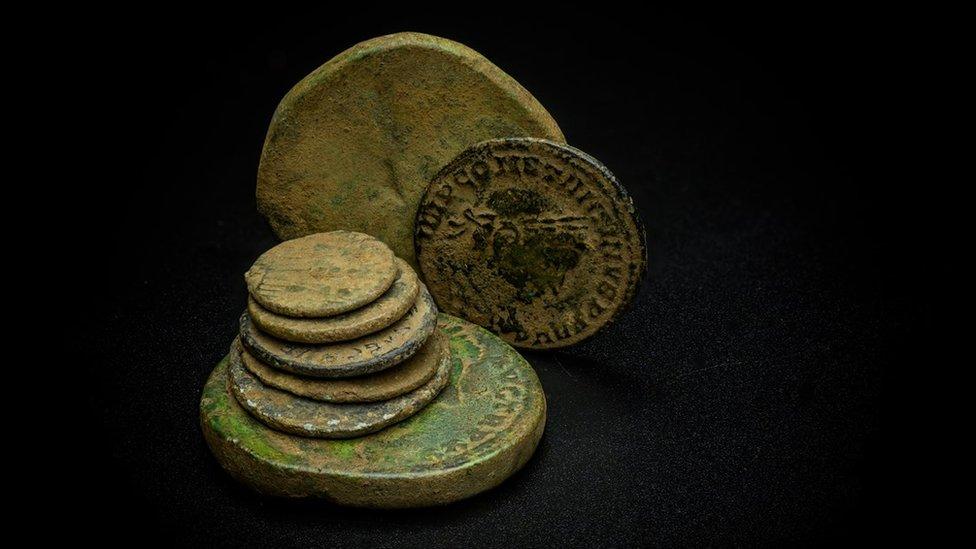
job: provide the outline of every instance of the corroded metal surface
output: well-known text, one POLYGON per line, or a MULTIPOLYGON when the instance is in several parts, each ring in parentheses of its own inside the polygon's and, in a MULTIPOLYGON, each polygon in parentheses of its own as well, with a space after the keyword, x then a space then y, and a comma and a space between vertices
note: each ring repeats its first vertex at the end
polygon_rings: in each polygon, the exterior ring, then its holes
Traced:
POLYGON ((336 316, 321 318, 298 318, 279 315, 267 310, 252 298, 248 299, 248 315, 259 329, 278 338, 288 341, 304 343, 327 343, 355 339, 382 329, 403 317, 415 301, 420 287, 419 279, 413 269, 402 259, 396 258, 399 274, 391 287, 375 301, 357 309, 336 316))
POLYGON ((329 379, 304 377, 280 371, 264 364, 243 349, 241 356, 244 367, 265 385, 299 396, 325 402, 371 402, 391 399, 422 386, 434 376, 441 362, 450 359, 447 337, 439 330, 435 330, 416 354, 400 364, 377 373, 353 378, 329 379))
POLYGON ((411 357, 421 346, 436 327, 437 309, 427 289, 422 285, 417 300, 404 317, 385 329, 354 340, 330 344, 305 344, 289 342, 275 338, 256 329, 246 313, 240 318, 240 338, 245 347, 262 362, 279 369, 306 376, 335 378, 359 376, 380 371, 395 365, 411 357))
POLYGON ((339 314, 361 307, 375 300, 388 290, 397 274, 394 255, 386 245, 369 235, 347 231, 335 231, 315 234, 281 243, 262 254, 244 276, 251 296, 261 305, 272 312, 293 317, 321 317, 339 314))
POLYGON ((294 497, 310 496, 330 499, 341 504, 370 507, 413 507, 449 503, 494 487, 522 467, 531 456, 545 427, 546 400, 535 372, 519 354, 495 336, 465 321, 441 314, 439 325, 451 338, 453 366, 448 385, 434 401, 411 418, 364 437, 342 440, 315 439, 288 435, 270 429, 244 411, 227 388, 227 358, 216 367, 204 389, 201 401, 201 425, 206 439, 216 458, 234 477, 263 493, 294 497))
POLYGON ((325 438, 351 438, 374 432, 415 414, 437 396, 447 383, 450 372, 450 360, 440 361, 435 375, 426 383, 414 390, 388 400, 363 403, 332 403, 305 398, 265 385, 244 367, 241 355, 244 349, 235 341, 228 371, 230 387, 240 405, 252 415, 273 429, 302 436, 325 438))
POLYGON ((441 309, 492 330, 514 346, 539 349, 562 347, 586 339, 615 318, 630 304, 646 268, 645 234, 630 197, 607 169, 595 159, 572 147, 543 140, 523 138, 491 140, 471 146, 438 173, 423 197, 417 216, 416 247, 421 273, 441 309))
POLYGON ((418 201, 432 175, 470 144, 494 137, 532 136, 565 141, 559 127, 538 101, 518 83, 477 52, 450 40, 417 33, 400 33, 364 41, 334 57, 299 82, 279 103, 268 130, 258 170, 257 195, 258 208, 281 238, 288 239, 320 231, 349 228, 376 236, 414 266, 413 225, 418 201))

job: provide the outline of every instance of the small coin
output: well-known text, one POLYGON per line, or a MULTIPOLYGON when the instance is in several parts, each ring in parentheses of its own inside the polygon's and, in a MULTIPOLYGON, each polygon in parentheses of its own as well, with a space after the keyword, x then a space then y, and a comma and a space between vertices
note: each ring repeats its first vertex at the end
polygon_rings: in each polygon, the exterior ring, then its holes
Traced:
POLYGON ((395 365, 411 357, 422 345, 435 328, 437 309, 427 289, 422 285, 417 300, 404 317, 387 328, 354 340, 330 344, 317 345, 287 342, 264 333, 256 328, 246 313, 240 318, 240 331, 241 341, 251 354, 266 364, 279 369, 302 375, 333 378, 358 376, 380 371, 395 365))
POLYGON ((244 367, 265 385, 299 396, 326 402, 372 402, 391 399, 418 388, 429 381, 435 374, 441 362, 450 358, 447 338, 439 330, 435 330, 416 354, 402 363, 375 374, 353 378, 331 379, 300 377, 267 366, 242 349, 241 356, 244 367))
POLYGON ((566 145, 538 139, 515 138, 484 141, 468 148, 435 175, 418 209, 415 243, 422 276, 441 309, 492 330, 517 347, 540 349, 564 347, 587 338, 617 317, 628 306, 636 292, 646 267, 645 235, 631 199, 607 168, 587 154, 566 145))
POLYGON ((375 301, 360 308, 336 316, 321 318, 297 318, 284 316, 273 313, 264 308, 251 297, 248 301, 248 313, 251 319, 260 330, 286 341, 305 343, 327 343, 355 339, 382 329, 403 317, 415 301, 418 294, 420 285, 417 275, 403 259, 395 258, 399 271, 398 277, 387 291, 375 301))
POLYGON ((272 312, 293 317, 324 317, 343 313, 363 306, 373 301, 386 292, 396 278, 397 270, 393 252, 380 241, 366 234, 347 231, 333 231, 326 233, 319 233, 283 242, 261 255, 247 272, 245 277, 250 295, 261 305, 272 312))
POLYGON ((457 42, 420 33, 399 33, 364 41, 335 56, 295 85, 279 103, 268 130, 259 165, 256 192, 258 208, 280 238, 288 239, 319 231, 345 228, 372 234, 389 245, 397 255, 416 267, 413 245, 413 227, 417 204, 428 182, 438 169, 470 144, 494 137, 532 136, 564 141, 561 130, 547 111, 525 88, 479 53, 457 42))
POLYGON ((439 329, 451 339, 452 364, 450 380, 438 397, 410 418, 369 435, 341 440, 296 436, 270 428, 244 410, 230 391, 227 372, 229 357, 217 364, 204 387, 200 403, 200 423, 205 438, 216 459, 232 476, 261 493, 291 497, 320 497, 345 505, 380 508, 417 507, 450 503, 493 488, 517 471, 530 459, 543 433, 546 420, 546 400, 539 379, 525 359, 496 336, 463 320, 440 314, 439 329))
POLYGON ((447 384, 450 374, 451 357, 438 361, 438 368, 435 374, 427 383, 412 391, 388 400, 364 403, 329 403, 298 396, 264 385, 244 367, 241 355, 243 348, 235 340, 229 371, 229 383, 240 405, 255 417, 273 429, 302 436, 321 438, 351 438, 374 432, 413 415, 433 400, 447 384))

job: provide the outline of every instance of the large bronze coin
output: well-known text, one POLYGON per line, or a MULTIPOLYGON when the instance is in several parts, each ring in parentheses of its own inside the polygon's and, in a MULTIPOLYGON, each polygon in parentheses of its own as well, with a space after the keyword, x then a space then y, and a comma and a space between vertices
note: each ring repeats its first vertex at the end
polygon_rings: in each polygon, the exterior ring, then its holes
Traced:
POLYGON ((380 371, 395 365, 411 357, 422 345, 435 328, 437 309, 428 291, 423 286, 415 303, 404 317, 385 329, 354 340, 330 344, 305 344, 288 342, 263 333, 255 327, 246 313, 240 318, 240 335, 242 343, 253 355, 265 363, 279 369, 302 375, 333 378, 358 376, 380 371))
POLYGON ((360 308, 336 316, 321 318, 298 318, 279 315, 268 311, 252 298, 248 299, 248 313, 250 318, 259 329, 278 338, 288 341, 304 343, 327 343, 355 339, 382 329, 403 317, 416 300, 420 286, 418 278, 413 269, 402 259, 396 258, 399 274, 391 287, 379 299, 360 308))
POLYGON ((522 138, 491 140, 471 146, 438 173, 424 195, 417 215, 416 246, 421 272, 439 307, 445 312, 462 317, 494 331, 511 344, 526 348, 543 349, 567 346, 591 336, 626 308, 635 294, 646 267, 645 234, 630 197, 605 166, 573 147, 543 140, 522 138))
POLYGON ((271 121, 258 167, 257 206, 282 240, 321 231, 348 229, 375 235, 414 267, 413 224, 419 199, 434 173, 470 144, 494 137, 532 136, 565 141, 559 127, 538 101, 518 83, 478 53, 458 43, 425 34, 400 33, 364 41, 334 57, 299 82, 280 102, 271 121))
POLYGON ((320 317, 333 315, 356 309, 377 299, 391 286, 398 273, 393 253, 386 245, 369 235, 347 231, 334 231, 327 233, 319 233, 283 242, 261 255, 247 272, 245 277, 250 294, 259 304, 273 312, 294 317, 320 317))
POLYGON ((241 406, 258 419, 273 429, 302 436, 325 438, 350 438, 374 432, 415 414, 437 396, 447 383, 450 372, 450 360, 439 361, 438 370, 430 380, 419 388, 391 399, 376 402, 354 403, 329 403, 297 396, 265 385, 244 367, 242 358, 243 348, 235 341, 228 373, 231 389, 241 406))
POLYGON ((449 359, 448 338, 438 330, 434 330, 420 350, 409 359, 398 365, 374 374, 352 378, 329 379, 302 377, 287 373, 265 365, 244 349, 241 354, 242 363, 246 369, 265 385, 288 392, 294 395, 325 402, 371 402, 391 399, 424 385, 435 375, 441 362, 449 359))
POLYGON ((449 382, 438 398, 414 416, 378 432, 360 438, 337 440, 297 437, 270 429, 242 409, 228 389, 227 357, 217 365, 204 388, 201 403, 201 425, 206 439, 218 461, 231 475, 264 494, 295 497, 311 496, 326 498, 341 504, 369 507, 413 507, 449 503, 493 488, 523 466, 532 455, 545 426, 546 402, 541 385, 530 365, 514 350, 489 332, 456 318, 441 314, 439 325, 450 336, 453 366, 449 382))

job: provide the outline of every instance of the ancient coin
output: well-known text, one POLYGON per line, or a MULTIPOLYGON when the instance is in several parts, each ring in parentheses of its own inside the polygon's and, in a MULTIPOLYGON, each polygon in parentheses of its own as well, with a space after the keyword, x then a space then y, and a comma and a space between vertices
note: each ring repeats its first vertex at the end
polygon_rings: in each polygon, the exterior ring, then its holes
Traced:
POLYGON ((319 233, 283 242, 261 255, 247 272, 245 277, 251 297, 271 312, 294 317, 321 317, 339 314, 361 307, 375 300, 389 289, 398 274, 394 255, 386 245, 369 235, 347 231, 334 231, 327 233, 319 233))
POLYGON ((258 169, 257 196, 258 208, 281 238, 289 239, 315 232, 341 229, 358 230, 375 236, 390 246, 396 254, 416 267, 413 245, 413 222, 420 197, 434 173, 470 144, 494 137, 529 136, 565 141, 555 121, 528 91, 477 52, 450 40, 417 33, 400 33, 364 41, 337 55, 303 79, 280 102, 269 127, 258 169))
POLYGON ((228 390, 227 357, 217 365, 205 386, 201 400, 201 426, 207 442, 218 461, 233 476, 261 493, 292 497, 321 497, 346 505, 387 508, 428 506, 453 502, 494 487, 521 468, 530 458, 543 432, 546 415, 546 399, 534 370, 515 350, 490 333, 465 321, 441 314, 439 327, 450 336, 453 364, 449 383, 435 400, 412 417, 373 434, 353 439, 318 439, 290 435, 271 429, 247 413, 228 390))
POLYGON ((246 313, 240 318, 240 334, 242 343, 256 358, 273 367, 302 375, 333 378, 358 376, 380 371, 395 365, 412 356, 421 346, 435 328, 437 309, 428 291, 422 286, 415 303, 403 318, 384 329, 354 340, 330 344, 307 344, 288 342, 263 333, 255 327, 246 313))
POLYGON ((438 370, 430 380, 419 388, 388 400, 359 403, 330 403, 298 396, 263 384, 244 367, 241 357, 242 347, 235 342, 228 373, 231 389, 241 406, 258 419, 273 429, 302 436, 325 438, 350 438, 374 432, 415 414, 437 396, 447 383, 450 372, 450 360, 440 361, 438 370))
POLYGON ((419 207, 415 238, 421 273, 442 311, 462 317, 491 330, 516 347, 540 349, 562 347, 586 339, 615 318, 630 304, 646 268, 645 234, 630 197, 603 164, 575 148, 543 140, 518 138, 491 140, 471 146, 435 175, 419 207))
POLYGON ((265 365, 244 349, 241 354, 242 362, 245 368, 265 385, 302 397, 325 402, 372 402, 391 399, 420 387, 429 381, 437 371, 440 363, 450 359, 447 336, 435 329, 420 350, 409 359, 396 366, 371 375, 338 379, 309 378, 287 373, 265 365))
POLYGON ((259 329, 271 335, 287 341, 306 343, 325 343, 350 340, 369 334, 384 328, 403 317, 416 300, 420 286, 418 278, 413 269, 402 259, 396 258, 399 271, 398 277, 387 291, 375 301, 357 309, 336 316, 321 318, 298 318, 279 315, 271 312, 264 308, 251 297, 248 301, 248 313, 250 318, 259 329))

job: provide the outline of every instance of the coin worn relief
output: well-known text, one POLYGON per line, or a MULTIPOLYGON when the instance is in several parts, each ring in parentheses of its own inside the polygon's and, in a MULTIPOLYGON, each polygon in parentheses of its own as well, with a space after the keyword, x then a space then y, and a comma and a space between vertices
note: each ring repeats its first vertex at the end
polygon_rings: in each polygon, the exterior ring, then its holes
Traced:
POLYGON ((585 153, 563 144, 529 138, 488 140, 469 147, 435 176, 420 203, 416 221, 415 244, 421 273, 441 310, 488 328, 516 347, 542 349, 563 347, 587 338, 611 321, 630 304, 646 268, 645 232, 629 196, 606 167, 585 153))
POLYGON ((337 55, 303 79, 281 100, 270 123, 259 164, 256 193, 258 208, 280 238, 288 239, 320 231, 347 229, 372 234, 390 246, 397 255, 416 267, 413 245, 413 224, 419 199, 434 173, 469 145, 493 137, 532 136, 561 141, 565 140, 556 122, 536 99, 515 80, 474 50, 450 40, 419 33, 399 33, 364 41, 337 55))

